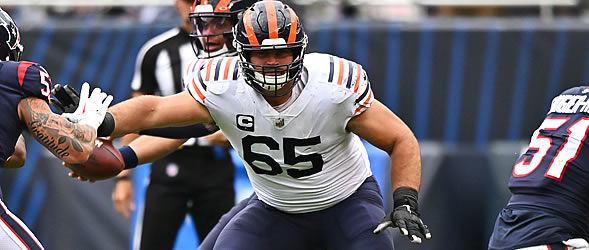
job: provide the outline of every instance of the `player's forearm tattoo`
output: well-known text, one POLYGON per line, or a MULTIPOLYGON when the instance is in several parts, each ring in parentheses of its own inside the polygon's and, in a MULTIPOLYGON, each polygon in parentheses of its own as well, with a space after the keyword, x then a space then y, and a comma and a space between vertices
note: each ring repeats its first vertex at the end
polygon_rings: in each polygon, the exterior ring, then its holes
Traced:
POLYGON ((46 146, 48 149, 61 158, 65 158, 70 155, 71 150, 74 150, 78 152, 84 152, 84 148, 81 144, 87 144, 92 142, 95 137, 95 131, 87 126, 75 124, 69 122, 57 115, 52 113, 39 112, 36 110, 43 110, 35 108, 36 103, 25 100, 24 105, 25 115, 29 116, 27 125, 33 135, 37 138, 39 142, 46 146))

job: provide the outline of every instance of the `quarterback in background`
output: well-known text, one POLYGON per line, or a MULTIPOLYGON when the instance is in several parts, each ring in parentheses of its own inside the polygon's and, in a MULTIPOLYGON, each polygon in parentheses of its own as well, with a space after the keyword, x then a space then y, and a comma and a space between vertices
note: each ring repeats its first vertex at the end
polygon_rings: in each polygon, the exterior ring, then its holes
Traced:
MULTIPOLYGON (((0 167, 11 166, 22 166, 26 152, 21 134, 22 130, 28 130, 32 136, 57 157, 68 164, 85 162, 93 151, 97 134, 97 128, 101 125, 112 97, 95 88, 90 96, 89 84, 84 83, 80 100, 80 109, 67 115, 68 119, 53 113, 48 106, 51 93, 51 78, 45 69, 39 64, 25 61, 19 61, 23 48, 20 42, 20 33, 15 23, 7 13, 0 8, 0 107, 2 118, 0 125, 0 167), (18 159, 18 164, 13 164, 14 159, 18 159), (72 123, 69 118, 77 123, 72 123)), ((9 211, 4 202, 4 198, 0 196, 0 249, 43 249, 42 245, 22 221, 9 211)))
POLYGON ((494 230, 489 243, 489 250, 523 249, 528 250, 544 249, 561 250, 589 250, 589 228, 589 146, 586 141, 589 131, 589 86, 581 86, 569 89, 554 98, 547 116, 532 136, 528 149, 521 155, 515 164, 509 185, 512 196, 505 208, 501 211, 496 221, 494 230))
POLYGON ((396 227, 415 244, 432 236, 418 214, 418 191, 420 186, 421 162, 418 142, 406 124, 385 106, 374 98, 367 75, 359 64, 327 54, 305 54, 307 39, 300 20, 291 8, 279 1, 261 1, 247 9, 234 29, 235 45, 239 58, 214 58, 190 66, 184 80, 188 90, 170 97, 141 96, 118 104, 109 109, 114 119, 106 121, 113 129, 112 136, 119 136, 149 128, 215 122, 245 163, 255 194, 222 230, 213 249, 394 249, 390 226, 396 227), (360 137, 390 154, 394 209, 390 215, 385 216, 383 200, 377 183, 371 172, 367 154, 360 137))

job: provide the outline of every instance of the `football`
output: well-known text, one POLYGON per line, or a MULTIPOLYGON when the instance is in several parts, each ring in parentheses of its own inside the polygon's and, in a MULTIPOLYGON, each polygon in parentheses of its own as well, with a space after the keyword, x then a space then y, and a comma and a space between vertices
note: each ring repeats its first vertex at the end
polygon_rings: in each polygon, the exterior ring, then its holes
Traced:
POLYGON ((119 151, 113 146, 112 141, 101 138, 97 138, 95 147, 92 153, 89 157, 88 161, 80 164, 70 164, 66 166, 79 175, 80 175, 93 180, 104 180, 115 176, 124 169, 124 161, 119 151))

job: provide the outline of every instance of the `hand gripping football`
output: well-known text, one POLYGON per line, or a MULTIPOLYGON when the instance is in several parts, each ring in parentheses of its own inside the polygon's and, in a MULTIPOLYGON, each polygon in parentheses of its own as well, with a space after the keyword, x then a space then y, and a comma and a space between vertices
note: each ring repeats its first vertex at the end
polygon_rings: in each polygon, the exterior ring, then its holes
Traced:
POLYGON ((96 138, 96 145, 92 153, 89 157, 88 161, 80 164, 67 164, 66 166, 76 173, 76 174, 92 180, 104 180, 115 176, 124 169, 124 161, 119 151, 113 145, 111 140, 100 138, 96 138))

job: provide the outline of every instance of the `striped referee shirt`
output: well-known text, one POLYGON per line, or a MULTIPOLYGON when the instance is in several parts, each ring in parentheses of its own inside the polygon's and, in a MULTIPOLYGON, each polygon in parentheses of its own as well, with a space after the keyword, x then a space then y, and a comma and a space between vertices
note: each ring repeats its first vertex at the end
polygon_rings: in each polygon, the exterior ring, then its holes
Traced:
POLYGON ((183 91, 182 79, 182 70, 186 68, 190 62, 196 58, 190 42, 191 38, 188 33, 181 28, 177 27, 169 30, 147 41, 141 49, 137 57, 134 76, 131 85, 131 89, 140 93, 165 96, 174 94, 183 91))

